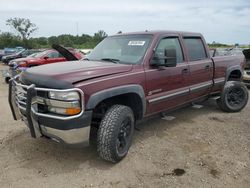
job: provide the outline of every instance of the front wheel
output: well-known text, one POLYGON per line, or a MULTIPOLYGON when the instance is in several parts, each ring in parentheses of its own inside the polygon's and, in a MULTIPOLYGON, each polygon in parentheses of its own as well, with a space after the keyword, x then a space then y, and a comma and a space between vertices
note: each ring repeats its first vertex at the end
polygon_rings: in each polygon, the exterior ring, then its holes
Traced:
POLYGON ((100 157, 108 161, 114 162, 114 163, 118 162, 124 158, 128 152, 131 144, 134 130, 134 116, 133 111, 129 107, 121 105, 114 105, 107 111, 102 120, 99 127, 97 137, 97 151, 100 157))
POLYGON ((246 105, 248 101, 248 91, 246 87, 242 82, 236 81, 227 81, 225 85, 223 90, 221 94, 221 98, 217 100, 218 105, 223 111, 228 112, 238 112, 242 110, 246 105))

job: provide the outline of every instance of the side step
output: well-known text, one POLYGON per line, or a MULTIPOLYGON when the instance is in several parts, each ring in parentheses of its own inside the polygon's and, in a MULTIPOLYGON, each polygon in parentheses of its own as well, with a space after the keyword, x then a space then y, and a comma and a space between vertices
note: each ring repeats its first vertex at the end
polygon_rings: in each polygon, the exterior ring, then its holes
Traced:
POLYGON ((216 100, 220 98, 220 96, 212 96, 214 97, 210 97, 209 99, 216 100))

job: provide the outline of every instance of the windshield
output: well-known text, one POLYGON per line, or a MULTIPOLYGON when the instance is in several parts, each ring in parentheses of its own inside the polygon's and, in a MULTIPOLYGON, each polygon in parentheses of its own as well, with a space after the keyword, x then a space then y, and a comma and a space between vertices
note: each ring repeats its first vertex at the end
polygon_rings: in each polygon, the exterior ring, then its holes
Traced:
POLYGON ((88 60, 108 61, 125 64, 136 64, 140 63, 147 49, 152 38, 152 35, 120 35, 122 36, 117 36, 109 37, 105 38, 102 42, 98 44, 95 48, 87 57, 88 60))

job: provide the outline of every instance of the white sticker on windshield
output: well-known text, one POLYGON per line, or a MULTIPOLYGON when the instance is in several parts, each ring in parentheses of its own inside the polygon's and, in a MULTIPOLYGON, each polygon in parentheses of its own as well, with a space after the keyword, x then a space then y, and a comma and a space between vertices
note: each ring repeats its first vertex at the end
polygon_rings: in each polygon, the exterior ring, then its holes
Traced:
POLYGON ((143 46, 145 43, 145 41, 129 41, 128 45, 133 46, 143 46))

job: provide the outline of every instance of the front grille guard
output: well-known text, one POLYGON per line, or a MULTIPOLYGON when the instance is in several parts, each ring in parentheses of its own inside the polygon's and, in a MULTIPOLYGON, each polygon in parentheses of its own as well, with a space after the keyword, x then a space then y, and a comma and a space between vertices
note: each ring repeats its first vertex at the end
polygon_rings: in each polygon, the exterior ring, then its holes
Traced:
POLYGON ((41 117, 52 118, 62 120, 68 120, 80 117, 83 113, 84 111, 84 107, 83 103, 84 99, 84 94, 81 90, 77 88, 67 89, 62 89, 64 90, 57 89, 41 88, 37 87, 33 84, 29 86, 18 83, 17 80, 20 76, 16 76, 16 77, 10 80, 9 83, 9 94, 8 99, 9 103, 12 113, 14 119, 17 120, 21 119, 20 111, 24 112, 28 122, 31 133, 31 134, 34 138, 35 133, 33 124, 32 119, 34 119, 34 117, 32 117, 32 113, 36 115, 37 117, 41 117), (81 112, 79 114, 72 116, 63 116, 51 114, 47 114, 38 112, 37 104, 38 104, 36 100, 37 96, 37 91, 43 91, 47 92, 51 91, 62 92, 72 91, 76 91, 80 93, 81 108, 81 112), (17 87, 21 87, 21 91, 18 91, 17 87))

